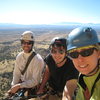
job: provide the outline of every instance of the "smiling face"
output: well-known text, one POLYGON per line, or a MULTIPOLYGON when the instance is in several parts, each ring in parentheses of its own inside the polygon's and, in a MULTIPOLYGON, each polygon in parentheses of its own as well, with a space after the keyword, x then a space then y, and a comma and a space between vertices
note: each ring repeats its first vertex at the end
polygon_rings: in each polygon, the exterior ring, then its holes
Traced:
POLYGON ((51 52, 52 57, 54 60, 56 64, 58 64, 63 61, 66 55, 66 51, 63 46, 59 47, 52 47, 51 52))
POLYGON ((21 41, 22 49, 23 49, 25 53, 29 53, 32 49, 33 45, 33 41, 26 40, 22 40, 24 41, 21 41))
MULTIPOLYGON (((83 56, 79 54, 80 55, 76 58, 72 58, 73 62, 75 66, 78 71, 85 75, 89 75, 94 74, 96 70, 93 69, 96 69, 98 62, 99 57, 100 59, 100 51, 95 49, 94 49, 92 54, 88 56, 83 57, 83 56)), ((85 50, 83 49, 79 49, 81 50, 76 49, 76 50, 72 52, 76 52, 76 51, 80 53, 81 52, 85 50)))
POLYGON ((53 58, 56 64, 57 64, 63 61, 66 55, 66 51, 63 46, 59 47, 52 47, 50 51, 53 58))

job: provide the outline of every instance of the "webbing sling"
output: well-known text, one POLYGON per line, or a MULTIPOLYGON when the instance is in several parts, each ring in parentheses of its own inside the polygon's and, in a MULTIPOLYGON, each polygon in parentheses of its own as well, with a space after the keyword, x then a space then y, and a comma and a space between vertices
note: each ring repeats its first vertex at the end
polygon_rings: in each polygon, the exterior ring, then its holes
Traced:
POLYGON ((31 55, 29 57, 27 61, 26 65, 24 69, 21 73, 23 76, 26 71, 28 67, 28 66, 32 59, 32 58, 37 54, 33 51, 31 55))
MULTIPOLYGON (((86 84, 84 83, 83 78, 84 75, 80 75, 79 83, 83 88, 84 90, 86 88, 86 84)), ((100 78, 100 72, 94 83, 91 91, 91 97, 94 91, 95 85, 100 78)))
POLYGON ((91 97, 92 95, 93 94, 96 82, 100 79, 100 72, 99 74, 95 81, 91 91, 91 97))

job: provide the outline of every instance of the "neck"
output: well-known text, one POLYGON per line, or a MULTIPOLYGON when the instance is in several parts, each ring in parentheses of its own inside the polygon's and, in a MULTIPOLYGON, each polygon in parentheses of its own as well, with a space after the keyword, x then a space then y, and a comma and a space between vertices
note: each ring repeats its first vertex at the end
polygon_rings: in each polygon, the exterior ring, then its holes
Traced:
POLYGON ((65 64, 66 60, 64 57, 64 60, 58 63, 55 64, 59 67, 60 67, 65 64))
POLYGON ((94 68, 91 72, 86 75, 87 76, 91 76, 97 73, 99 69, 99 65, 98 67, 94 68))

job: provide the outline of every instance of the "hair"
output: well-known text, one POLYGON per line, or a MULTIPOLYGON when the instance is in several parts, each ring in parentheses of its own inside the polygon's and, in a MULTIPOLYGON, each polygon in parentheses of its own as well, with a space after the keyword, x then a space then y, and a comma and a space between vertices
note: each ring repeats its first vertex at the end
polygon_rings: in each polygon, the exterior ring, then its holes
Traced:
POLYGON ((98 43, 94 45, 98 51, 99 49, 100 51, 100 43, 98 43))

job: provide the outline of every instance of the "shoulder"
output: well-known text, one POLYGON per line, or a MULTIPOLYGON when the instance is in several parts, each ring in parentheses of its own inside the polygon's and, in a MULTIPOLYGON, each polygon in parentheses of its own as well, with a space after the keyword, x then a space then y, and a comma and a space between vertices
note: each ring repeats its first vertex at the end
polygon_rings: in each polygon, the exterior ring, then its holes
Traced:
POLYGON ((40 54, 36 54, 34 58, 39 61, 43 61, 43 59, 41 55, 40 54))
POLYGON ((24 52, 23 51, 19 53, 16 57, 16 59, 20 59, 23 55, 24 52))
POLYGON ((33 59, 33 64, 37 65, 38 66, 42 66, 43 69, 44 65, 44 61, 41 55, 40 54, 36 54, 33 59))
POLYGON ((53 62, 53 58, 52 58, 51 54, 49 54, 45 57, 44 62, 45 60, 46 64, 51 63, 53 62))
POLYGON ((52 58, 51 54, 48 54, 45 58, 44 60, 47 61, 52 59, 52 58))

